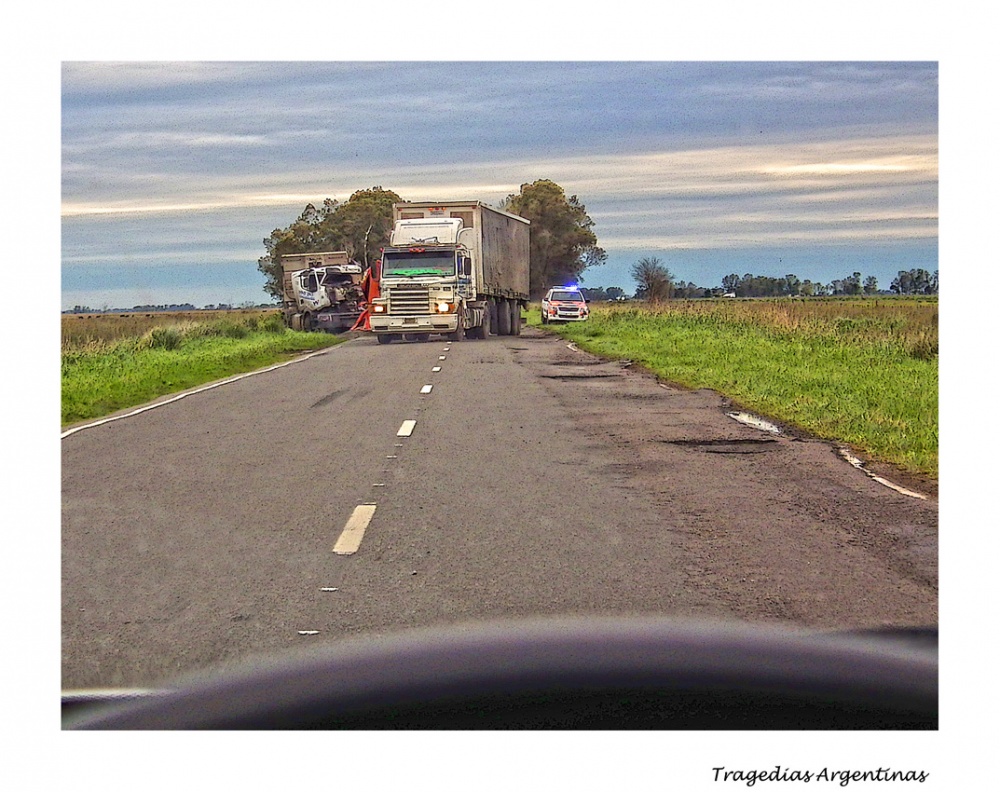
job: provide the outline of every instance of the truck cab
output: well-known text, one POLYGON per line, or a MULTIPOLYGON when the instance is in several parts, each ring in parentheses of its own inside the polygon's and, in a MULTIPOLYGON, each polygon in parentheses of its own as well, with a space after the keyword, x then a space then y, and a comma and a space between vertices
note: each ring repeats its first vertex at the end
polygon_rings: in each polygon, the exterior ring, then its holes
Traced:
POLYGON ((297 330, 320 330, 334 333, 350 329, 361 313, 364 296, 361 286, 363 274, 361 265, 346 260, 346 253, 339 252, 316 254, 297 254, 284 257, 285 318, 287 326, 297 330), (302 262, 306 268, 291 269, 295 264, 302 262), (327 263, 335 258, 344 260, 339 263, 327 263))
POLYGON ((432 333, 444 333, 455 336, 464 331, 461 314, 464 303, 475 298, 472 280, 472 259, 470 250, 462 241, 464 226, 460 217, 397 220, 392 233, 389 247, 383 249, 380 279, 381 296, 371 305, 371 324, 374 332, 422 335, 432 333))

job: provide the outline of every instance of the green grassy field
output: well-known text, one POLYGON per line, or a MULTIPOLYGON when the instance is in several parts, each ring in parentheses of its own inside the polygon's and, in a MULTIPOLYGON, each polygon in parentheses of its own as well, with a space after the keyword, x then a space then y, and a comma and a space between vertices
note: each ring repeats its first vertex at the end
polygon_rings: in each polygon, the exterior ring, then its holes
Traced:
MULTIPOLYGON (((936 299, 854 299, 669 301, 660 305, 593 305, 590 321, 552 327, 583 349, 606 357, 631 359, 668 381, 688 387, 714 389, 755 413, 801 428, 826 439, 842 441, 871 457, 919 474, 938 476, 938 308, 936 299)), ((538 309, 529 312, 529 323, 541 324, 538 309)))
POLYGON ((71 315, 62 317, 61 414, 62 426, 99 417, 169 394, 278 362, 295 353, 326 347, 345 339, 323 333, 302 333, 284 329, 279 313, 272 311, 207 312, 182 313, 71 315))

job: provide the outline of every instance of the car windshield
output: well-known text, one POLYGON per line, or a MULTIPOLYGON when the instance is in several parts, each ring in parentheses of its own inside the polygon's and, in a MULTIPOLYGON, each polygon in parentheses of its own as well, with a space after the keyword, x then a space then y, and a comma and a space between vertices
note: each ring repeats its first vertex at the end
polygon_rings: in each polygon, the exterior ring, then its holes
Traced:
MULTIPOLYGON (((231 671, 253 661, 429 629, 643 618, 819 635, 938 627, 938 481, 937 64, 930 62, 537 63, 533 62, 108 64, 63 63, 63 167, 59 607, 63 689, 158 689, 190 674, 231 671), (392 246, 394 223, 425 219, 462 225, 440 248, 392 246), (306 299, 295 294, 306 255, 364 270, 306 299)), ((413 40, 435 38, 449 18, 405 16, 413 40)), ((289 773, 316 771, 305 756, 289 773)))

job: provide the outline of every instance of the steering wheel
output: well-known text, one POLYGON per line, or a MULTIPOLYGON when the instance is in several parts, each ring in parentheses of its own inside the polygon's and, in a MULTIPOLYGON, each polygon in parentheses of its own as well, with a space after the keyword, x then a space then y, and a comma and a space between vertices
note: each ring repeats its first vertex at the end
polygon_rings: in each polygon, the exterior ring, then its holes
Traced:
POLYGON ((682 622, 655 618, 586 618, 456 626, 326 644, 273 659, 259 660, 215 676, 192 679, 169 691, 138 696, 129 702, 87 709, 71 717, 65 728, 88 729, 703 729, 937 729, 938 675, 936 631, 811 634, 777 627, 682 622))

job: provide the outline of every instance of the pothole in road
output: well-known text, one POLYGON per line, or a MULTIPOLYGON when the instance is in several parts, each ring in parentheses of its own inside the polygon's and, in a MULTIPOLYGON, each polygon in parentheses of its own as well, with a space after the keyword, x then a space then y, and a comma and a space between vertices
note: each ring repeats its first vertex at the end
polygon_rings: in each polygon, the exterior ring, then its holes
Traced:
POLYGON ((612 378, 618 378, 619 374, 609 373, 581 373, 579 374, 556 374, 542 375, 543 378, 565 381, 570 380, 595 379, 612 378))
POLYGON ((670 444, 690 448, 708 453, 725 454, 748 454, 763 453, 771 450, 776 441, 769 438, 754 438, 750 439, 686 439, 661 441, 670 444))

